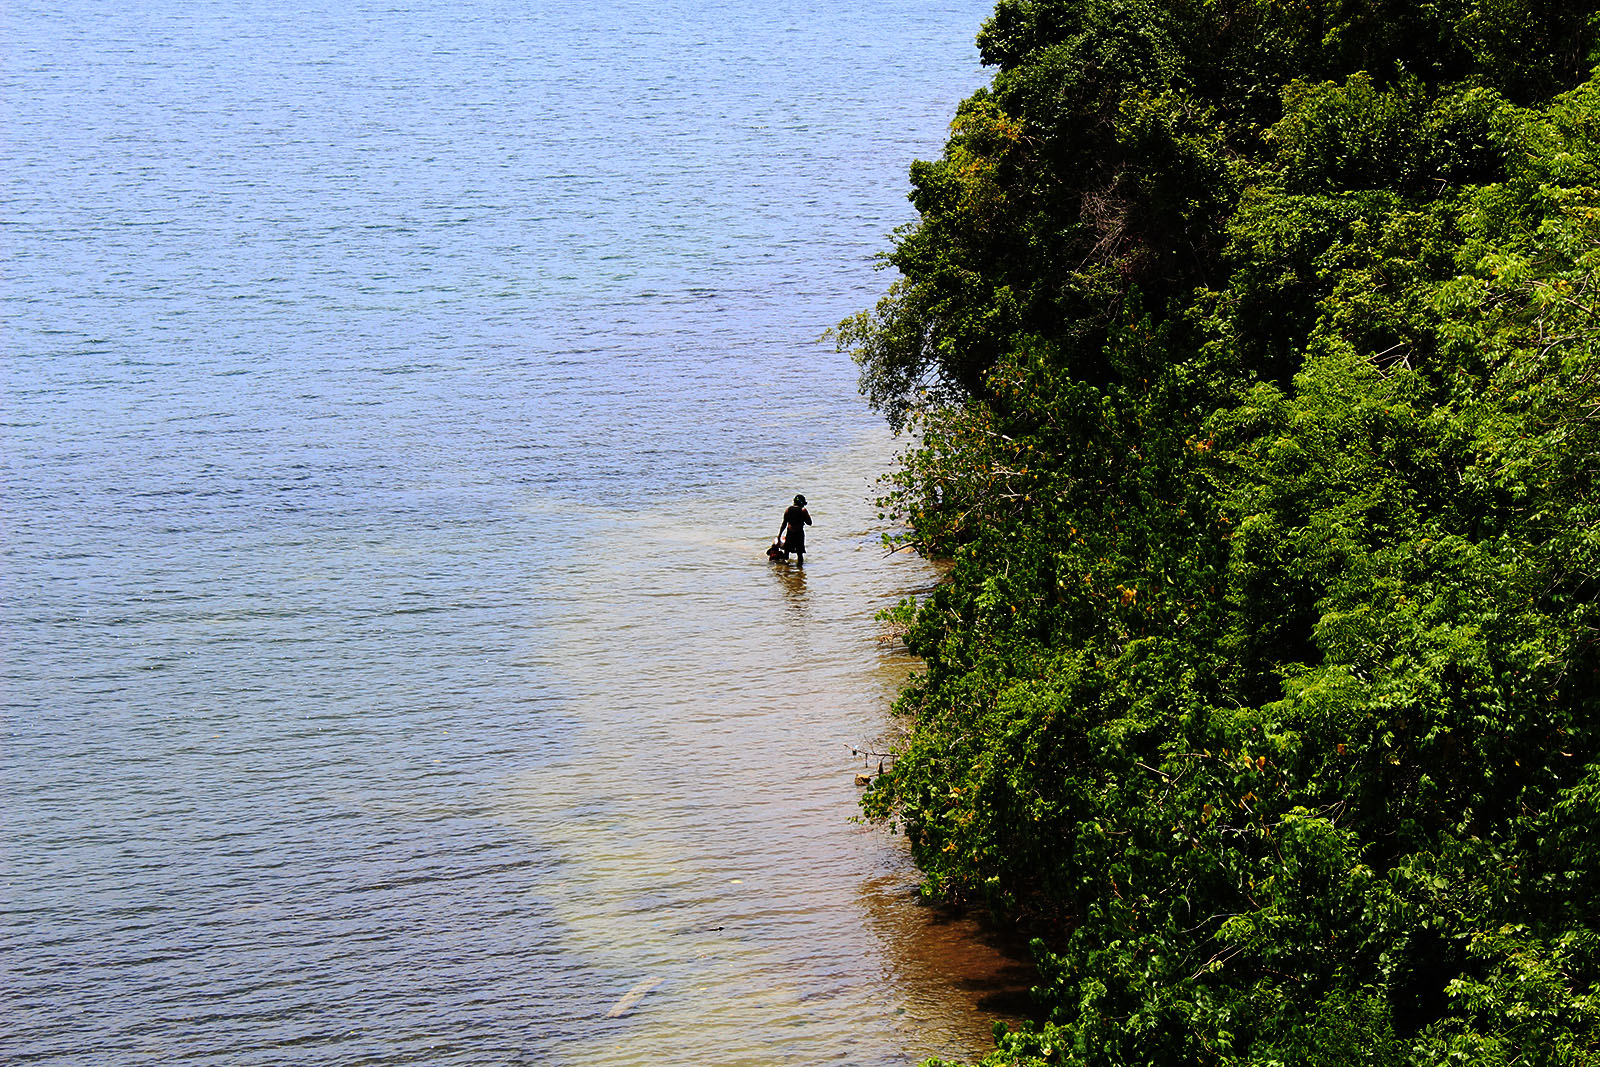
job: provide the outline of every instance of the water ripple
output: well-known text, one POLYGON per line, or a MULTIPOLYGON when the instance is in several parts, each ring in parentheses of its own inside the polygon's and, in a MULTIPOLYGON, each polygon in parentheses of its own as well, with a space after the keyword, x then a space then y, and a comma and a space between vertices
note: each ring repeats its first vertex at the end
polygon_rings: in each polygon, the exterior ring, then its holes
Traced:
POLYGON ((909 666, 878 645, 872 614, 930 576, 877 550, 868 479, 891 447, 854 394, 854 369, 813 339, 882 290, 871 260, 903 220, 906 161, 937 152, 955 102, 981 80, 969 43, 989 0, 778 6, 711 2, 195 4, 17 0, 3 12, 5 338, 0 460, 0 705, 3 1058, 7 1063, 383 1064, 890 1064, 983 1051, 988 1024, 974 989, 1016 984, 1005 957, 910 900, 913 875, 897 842, 849 822, 857 795, 850 749, 887 729, 885 704, 909 666), (818 521, 804 573, 760 558, 784 500, 806 490, 818 521))

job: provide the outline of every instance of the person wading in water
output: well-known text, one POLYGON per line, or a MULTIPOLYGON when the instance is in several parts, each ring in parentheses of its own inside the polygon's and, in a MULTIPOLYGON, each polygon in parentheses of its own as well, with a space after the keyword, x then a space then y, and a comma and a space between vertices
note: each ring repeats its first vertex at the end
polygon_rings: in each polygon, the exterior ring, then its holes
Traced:
POLYGON ((779 534, 783 551, 783 557, 786 562, 792 551, 797 557, 797 563, 803 566, 805 527, 813 523, 806 509, 806 498, 802 495, 795 495, 793 504, 784 513, 779 534))

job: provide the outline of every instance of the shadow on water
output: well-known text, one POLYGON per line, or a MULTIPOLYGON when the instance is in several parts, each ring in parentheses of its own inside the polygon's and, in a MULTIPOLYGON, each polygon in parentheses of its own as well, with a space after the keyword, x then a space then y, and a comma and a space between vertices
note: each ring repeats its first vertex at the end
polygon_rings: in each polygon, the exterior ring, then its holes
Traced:
POLYGON ((1015 934, 988 925, 958 909, 922 903, 929 913, 915 954, 918 963, 950 979, 954 987, 971 998, 977 1011, 1014 1025, 1029 1017, 1035 1009, 1032 988, 1038 977, 1025 940, 1015 934))
POLYGON ((1031 988, 1038 978, 1025 939, 1007 930, 994 927, 962 909, 921 901, 915 887, 916 870, 907 863, 905 870, 864 883, 860 897, 874 941, 884 952, 885 987, 904 991, 906 1013, 912 1025, 944 1046, 937 1055, 974 1057, 976 1049, 987 1048, 994 1020, 1016 1026, 1033 1015, 1031 988))

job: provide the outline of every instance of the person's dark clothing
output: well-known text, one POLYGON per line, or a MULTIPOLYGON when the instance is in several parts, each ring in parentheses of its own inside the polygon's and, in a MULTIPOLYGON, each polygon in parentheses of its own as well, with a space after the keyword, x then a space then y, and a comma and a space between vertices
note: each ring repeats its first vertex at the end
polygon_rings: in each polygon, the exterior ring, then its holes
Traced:
POLYGON ((804 527, 813 523, 804 507, 796 505, 788 508, 784 513, 780 533, 784 536, 783 547, 786 552, 799 553, 803 554, 805 550, 804 539, 804 527))

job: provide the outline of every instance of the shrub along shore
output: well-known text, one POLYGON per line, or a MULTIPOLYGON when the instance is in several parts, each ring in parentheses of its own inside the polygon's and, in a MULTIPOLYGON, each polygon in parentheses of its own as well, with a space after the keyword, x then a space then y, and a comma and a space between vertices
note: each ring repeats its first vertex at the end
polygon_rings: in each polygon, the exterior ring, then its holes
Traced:
POLYGON ((994 80, 959 107, 943 158, 911 167, 917 222, 898 233, 888 259, 901 276, 878 307, 840 325, 868 397, 912 443, 887 481, 884 511, 904 528, 896 544, 953 562, 947 583, 894 613, 924 665, 897 702, 909 734, 863 804, 907 834, 931 896, 982 907, 1036 935, 1039 1024, 1001 1037, 989 1064, 1600 1064, 1600 356, 1600 83, 1597 4, 1572 0, 1308 0, 1002 0, 977 41, 994 80))

